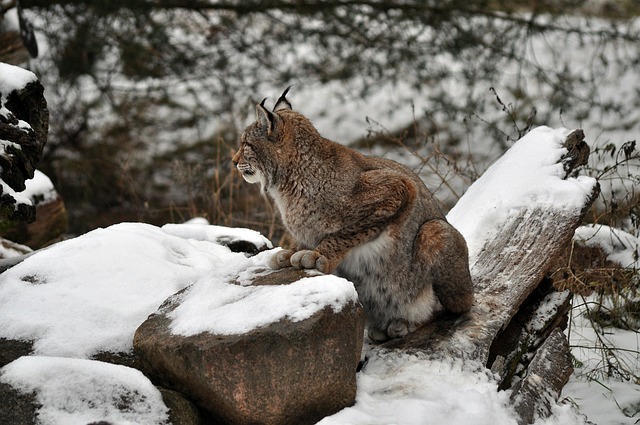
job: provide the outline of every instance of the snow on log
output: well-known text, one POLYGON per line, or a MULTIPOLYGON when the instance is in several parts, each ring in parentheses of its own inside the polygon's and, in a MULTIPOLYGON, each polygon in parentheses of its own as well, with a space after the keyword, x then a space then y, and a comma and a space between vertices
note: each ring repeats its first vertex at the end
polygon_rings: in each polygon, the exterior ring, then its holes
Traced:
MULTIPOLYGON (((461 316, 445 316, 403 339, 393 340, 373 350, 397 349, 426 354, 434 358, 453 357, 477 361, 501 375, 501 388, 509 388, 513 382, 530 376, 533 358, 543 345, 556 344, 559 338, 554 330, 566 323, 563 319, 568 309, 568 293, 556 293, 549 284, 536 292, 556 259, 566 247, 598 191, 596 180, 585 177, 571 177, 577 167, 585 163, 589 152, 582 131, 540 127, 526 135, 488 169, 482 177, 472 185, 448 216, 449 221, 461 231, 469 243, 471 272, 476 292, 476 303, 470 312, 461 316)), ((550 366, 564 379, 545 381, 549 387, 544 394, 527 391, 520 391, 520 405, 536 406, 536 415, 543 416, 546 403, 534 398, 553 394, 558 395, 568 376, 564 371, 571 368, 570 362, 559 362, 550 366)), ((562 352, 569 348, 556 347, 562 352)), ((529 416, 522 421, 531 422, 529 416)))

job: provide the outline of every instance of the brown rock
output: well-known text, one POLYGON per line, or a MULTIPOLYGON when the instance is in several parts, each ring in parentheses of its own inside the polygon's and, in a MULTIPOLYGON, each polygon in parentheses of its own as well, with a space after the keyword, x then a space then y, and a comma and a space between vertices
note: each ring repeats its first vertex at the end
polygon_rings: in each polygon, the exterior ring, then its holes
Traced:
POLYGON ((54 199, 43 202, 34 201, 36 220, 30 223, 20 222, 6 222, 0 229, 0 236, 20 244, 23 244, 35 250, 42 248, 60 240, 67 230, 68 217, 64 202, 57 192, 54 199))
MULTIPOLYGON (((306 320, 295 322, 283 320, 242 335, 213 335, 204 333, 189 337, 170 334, 168 313, 176 307, 179 297, 174 297, 157 314, 153 314, 138 329, 134 338, 134 350, 139 357, 145 374, 160 384, 183 392, 211 413, 215 419, 230 424, 311 424, 354 403, 356 392, 356 368, 360 356, 364 326, 364 315, 360 304, 350 302, 337 314, 329 306, 306 320)), ((269 285, 280 275, 280 284, 291 283, 299 278, 298 274, 285 270, 271 274, 269 285)))
POLYGON ((169 422, 173 425, 201 425, 204 423, 199 411, 195 405, 178 392, 160 387, 158 388, 162 395, 163 401, 169 409, 169 422))

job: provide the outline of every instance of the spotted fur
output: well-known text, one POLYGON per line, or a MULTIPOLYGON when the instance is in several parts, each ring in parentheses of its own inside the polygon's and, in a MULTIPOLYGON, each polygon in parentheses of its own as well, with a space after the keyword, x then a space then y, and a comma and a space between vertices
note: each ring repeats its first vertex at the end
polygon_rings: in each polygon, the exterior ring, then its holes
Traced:
POLYGON ((274 111, 268 111, 262 103, 256 107, 257 120, 241 134, 239 150, 232 160, 247 182, 260 184, 263 192, 273 199, 288 230, 298 240, 295 249, 279 251, 271 260, 271 268, 315 268, 325 273, 337 273, 353 282, 367 314, 370 337, 376 340, 401 337, 429 321, 442 308, 459 314, 470 309, 474 300, 468 262, 467 246, 461 234, 447 222, 433 197, 419 177, 408 168, 391 160, 365 156, 354 150, 322 137, 307 118, 291 109, 291 104, 285 98, 288 89, 277 101, 274 111))

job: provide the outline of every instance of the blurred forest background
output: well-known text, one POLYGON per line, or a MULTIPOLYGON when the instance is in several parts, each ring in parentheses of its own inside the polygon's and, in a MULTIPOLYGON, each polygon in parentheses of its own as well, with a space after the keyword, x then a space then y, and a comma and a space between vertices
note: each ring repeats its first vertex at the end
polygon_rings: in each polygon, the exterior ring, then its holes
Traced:
POLYGON ((27 65, 42 80, 51 115, 49 139, 41 166, 65 200, 72 235, 121 221, 142 221, 159 224, 202 216, 217 224, 255 228, 278 241, 283 232, 269 203, 232 171, 230 160, 240 132, 253 118, 253 105, 268 95, 273 101, 285 86, 295 84, 291 97, 295 108, 309 116, 323 134, 366 151, 403 160, 424 176, 447 210, 482 171, 533 125, 583 127, 594 152, 588 173, 615 183, 604 193, 593 219, 607 220, 638 235, 638 157, 630 136, 640 127, 640 3, 636 0, 607 1, 567 0, 512 1, 502 0, 325 0, 127 0, 21 0, 20 5, 35 31, 41 53, 27 65))
MULTIPOLYGON (((593 345, 602 354, 589 381, 609 377, 638 384, 640 309, 637 239, 640 235, 640 152, 636 143, 640 130, 640 0, 621 0, 81 0, 0 0, 0 18, 18 5, 36 35, 39 54, 19 64, 35 72, 43 85, 50 113, 48 142, 39 168, 52 180, 68 211, 69 233, 73 236, 123 221, 138 221, 160 225, 204 216, 210 223, 258 230, 278 245, 286 245, 287 237, 270 202, 260 194, 258 186, 246 184, 230 164, 242 129, 254 120, 254 105, 267 96, 273 102, 287 85, 294 85, 289 97, 295 109, 309 117, 322 135, 366 152, 399 160, 418 172, 447 211, 487 167, 530 129, 539 125, 584 129, 591 152, 589 163, 578 172, 598 178, 602 191, 586 220, 623 230, 629 235, 607 228, 609 245, 633 251, 631 264, 613 264, 602 250, 593 255, 574 244, 560 260, 553 281, 574 291, 574 309, 583 309, 597 333, 593 345), (605 337, 614 327, 631 333, 634 346, 618 348, 605 337)), ((632 412, 622 411, 630 419, 640 414, 636 400, 632 412)))

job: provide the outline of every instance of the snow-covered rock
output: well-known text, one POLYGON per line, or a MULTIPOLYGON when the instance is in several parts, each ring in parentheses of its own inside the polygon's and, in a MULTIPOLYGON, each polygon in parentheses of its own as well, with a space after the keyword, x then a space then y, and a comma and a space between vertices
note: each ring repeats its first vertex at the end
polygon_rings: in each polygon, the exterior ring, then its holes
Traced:
POLYGON ((67 212, 64 201, 55 189, 49 177, 37 169, 33 178, 25 182, 25 190, 17 194, 35 207, 36 220, 30 223, 18 222, 7 222, 0 231, 0 236, 17 243, 25 245, 34 250, 41 248, 59 240, 67 232, 67 212))
POLYGON ((42 86, 33 73, 15 66, 0 63, 0 192, 1 218, 19 221, 29 222, 34 219, 35 210, 29 199, 18 192, 25 191, 25 181, 33 177, 35 169, 42 156, 44 146, 47 140, 48 124, 48 112, 42 86))
POLYGON ((100 423, 151 425, 169 425, 168 409, 163 400, 160 392, 140 371, 123 366, 89 360, 35 356, 24 356, 0 369, 0 397, 3 402, 0 408, 0 419, 7 424, 77 424, 100 423))
POLYGON ((219 239, 238 240, 251 237, 249 241, 261 248, 271 246, 270 242, 256 232, 195 224, 169 225, 162 228, 145 224, 125 223, 90 232, 80 237, 61 242, 37 253, 0 275, 0 338, 31 342, 33 353, 38 355, 91 358, 101 352, 120 353, 131 353, 133 349, 132 341, 135 330, 166 298, 196 282, 215 282, 253 266, 260 259, 248 258, 244 253, 235 253, 215 241, 219 239))
POLYGON ((168 387, 181 389, 223 423, 300 424, 311 424, 354 403, 356 392, 356 370, 360 357, 364 327, 364 315, 352 283, 331 275, 310 275, 303 271, 285 269, 271 274, 250 275, 243 273, 238 283, 200 282, 171 298, 137 330, 134 341, 135 350, 145 373, 168 387))

